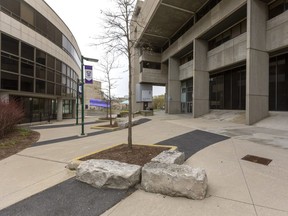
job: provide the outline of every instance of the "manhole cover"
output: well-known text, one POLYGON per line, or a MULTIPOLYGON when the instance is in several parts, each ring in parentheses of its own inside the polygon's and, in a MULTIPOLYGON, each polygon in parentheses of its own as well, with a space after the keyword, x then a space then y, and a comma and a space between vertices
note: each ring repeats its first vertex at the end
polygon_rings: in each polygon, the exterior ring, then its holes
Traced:
POLYGON ((260 164, 268 166, 267 165, 273 160, 265 158, 252 155, 247 155, 241 159, 244 160, 260 164))

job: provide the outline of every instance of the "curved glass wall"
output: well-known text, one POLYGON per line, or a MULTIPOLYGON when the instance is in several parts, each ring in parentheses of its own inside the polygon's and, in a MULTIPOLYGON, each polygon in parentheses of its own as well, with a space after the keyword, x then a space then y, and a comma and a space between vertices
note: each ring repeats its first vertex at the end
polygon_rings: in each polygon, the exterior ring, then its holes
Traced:
POLYGON ((72 44, 60 30, 56 27, 46 18, 23 0, 0 0, 0 7, 1 11, 14 18, 37 32, 51 41, 69 54, 81 69, 81 62, 80 57, 76 51, 76 50, 72 44))

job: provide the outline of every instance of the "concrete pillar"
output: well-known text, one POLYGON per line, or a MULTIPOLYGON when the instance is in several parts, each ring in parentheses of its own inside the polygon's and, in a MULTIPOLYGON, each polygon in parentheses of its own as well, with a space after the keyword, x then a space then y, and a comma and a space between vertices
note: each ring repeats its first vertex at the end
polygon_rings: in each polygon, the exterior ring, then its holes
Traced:
POLYGON ((269 112, 269 55, 266 51, 266 31, 267 9, 267 5, 260 0, 248 0, 247 3, 247 55, 246 78, 246 124, 250 125, 255 123, 260 120, 268 116, 269 112))
POLYGON ((196 118, 205 114, 209 113, 209 74, 207 70, 207 56, 208 46, 207 41, 198 39, 195 39, 194 42, 193 75, 193 118, 196 118))
POLYGON ((63 120, 63 99, 62 98, 58 98, 57 101, 57 120, 59 121, 63 120))
POLYGON ((76 104, 76 100, 78 99, 72 101, 72 118, 76 118, 76 108, 77 110, 76 104))
POLYGON ((181 88, 180 90, 181 84, 179 78, 179 62, 177 59, 171 58, 169 60, 168 75, 168 79, 167 98, 168 114, 177 114, 181 113, 181 97, 180 99, 181 93, 181 88))

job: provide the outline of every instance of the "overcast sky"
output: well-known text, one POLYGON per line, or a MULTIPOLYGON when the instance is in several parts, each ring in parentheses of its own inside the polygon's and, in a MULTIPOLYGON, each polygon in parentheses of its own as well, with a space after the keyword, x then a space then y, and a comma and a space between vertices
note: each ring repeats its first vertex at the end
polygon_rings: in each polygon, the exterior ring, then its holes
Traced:
MULTIPOLYGON (((111 0, 45 0, 48 5, 53 9, 66 24, 69 28, 73 34, 76 39, 81 51, 82 55, 87 57, 99 59, 101 62, 101 58, 105 52, 99 47, 92 46, 90 45, 94 42, 93 37, 100 35, 103 31, 101 15, 101 10, 106 10, 114 6, 111 0)), ((112 72, 112 76, 114 73, 114 77, 121 77, 121 79, 117 81, 117 88, 112 92, 116 96, 121 96, 128 95, 128 72, 124 73, 122 71, 126 69, 124 67, 118 71, 112 72)), ((97 64, 89 63, 85 63, 94 66, 93 72, 94 74, 94 79, 100 80, 103 76, 97 69, 97 64)), ((153 88, 153 95, 163 94, 164 88, 153 88)))

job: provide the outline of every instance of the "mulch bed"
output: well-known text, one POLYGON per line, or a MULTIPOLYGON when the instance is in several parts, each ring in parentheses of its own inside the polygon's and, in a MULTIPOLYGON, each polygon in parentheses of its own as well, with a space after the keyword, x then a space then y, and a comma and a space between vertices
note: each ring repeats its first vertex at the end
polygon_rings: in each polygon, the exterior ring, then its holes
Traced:
POLYGON ((27 131, 23 132, 23 130, 16 129, 3 137, 3 138, 0 139, 0 160, 1 160, 19 152, 26 148, 31 146, 33 144, 39 140, 40 136, 39 132, 33 131, 27 131))
POLYGON ((105 159, 114 160, 131 164, 134 164, 142 166, 147 163, 151 161, 152 157, 153 158, 165 150, 169 150, 171 148, 163 147, 156 147, 144 145, 133 145, 132 150, 128 148, 128 144, 123 144, 111 148, 106 150, 101 151, 97 153, 90 155, 80 159, 81 161, 85 161, 91 159, 105 159))

